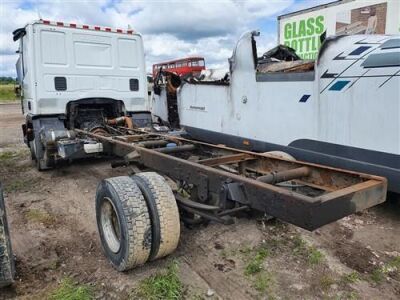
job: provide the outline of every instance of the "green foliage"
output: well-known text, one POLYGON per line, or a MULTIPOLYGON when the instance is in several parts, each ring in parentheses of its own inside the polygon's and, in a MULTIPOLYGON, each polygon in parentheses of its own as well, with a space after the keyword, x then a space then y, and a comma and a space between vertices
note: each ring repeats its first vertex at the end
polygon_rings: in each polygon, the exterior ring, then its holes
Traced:
POLYGON ((263 293, 267 291, 270 287, 273 280, 272 275, 269 273, 265 272, 261 272, 261 273, 257 275, 254 281, 254 288, 261 293, 263 293))
POLYGON ((0 102, 7 102, 16 101, 17 99, 14 90, 14 84, 0 84, 0 102))
POLYGON ((387 265, 392 268, 396 268, 396 271, 400 272, 400 256, 398 256, 396 257, 390 261, 387 265))
POLYGON ((305 241, 299 236, 295 236, 293 239, 293 242, 294 246, 293 250, 295 254, 299 254, 299 255, 304 253, 307 248, 307 245, 305 241))
POLYGON ((321 288, 324 290, 328 290, 335 282, 335 281, 331 276, 327 275, 323 275, 322 277, 321 275, 320 282, 321 288))
POLYGON ((355 300, 360 298, 357 292, 356 291, 352 291, 352 292, 347 293, 346 298, 348 300, 355 300))
POLYGON ((255 256, 252 258, 248 264, 245 269, 245 275, 251 275, 259 272, 263 269, 262 266, 263 263, 265 258, 268 256, 268 251, 264 248, 260 248, 262 249, 259 249, 255 256))
POLYGON ((15 156, 14 152, 10 151, 3 151, 5 152, 0 152, 0 161, 7 161, 13 159, 15 156))
POLYGON ((371 280, 378 284, 379 283, 381 283, 384 278, 384 275, 381 269, 382 268, 378 268, 376 269, 372 272, 370 278, 371 276, 371 280))
POLYGON ((15 83, 15 79, 11 77, 0 77, 0 85, 3 84, 13 84, 15 83))
POLYGON ((60 284, 50 295, 49 298, 51 300, 88 300, 93 299, 93 292, 92 288, 86 285, 79 285, 69 278, 65 278, 60 284))
POLYGON ((382 282, 385 277, 385 275, 400 275, 400 257, 396 257, 382 266, 378 268, 377 268, 372 272, 370 276, 371 280, 378 284, 382 282))
POLYGON ((13 151, 0 151, 0 162, 2 166, 6 167, 17 168, 17 166, 20 161, 25 159, 29 153, 29 150, 25 148, 21 149, 17 149, 13 151))
POLYGON ((141 281, 138 287, 132 295, 133 299, 163 300, 174 300, 183 298, 183 285, 180 280, 178 274, 178 266, 176 262, 172 262, 165 270, 141 281))
POLYGON ((317 265, 321 263, 324 259, 324 256, 322 252, 321 252, 313 246, 308 246, 306 242, 299 236, 295 236, 293 239, 293 250, 294 254, 300 256, 305 257, 310 265, 317 265))
POLYGON ((358 272, 354 271, 350 273, 342 276, 342 280, 341 281, 346 284, 351 284, 356 282, 360 280, 360 276, 358 272))
POLYGON ((321 263, 323 261, 324 257, 322 253, 320 251, 313 247, 309 247, 308 250, 308 261, 310 265, 317 265, 321 263))
POLYGON ((52 215, 51 216, 48 212, 37 209, 29 209, 25 214, 26 218, 31 221, 41 223, 45 225, 51 225, 55 223, 56 222, 56 218, 52 215))

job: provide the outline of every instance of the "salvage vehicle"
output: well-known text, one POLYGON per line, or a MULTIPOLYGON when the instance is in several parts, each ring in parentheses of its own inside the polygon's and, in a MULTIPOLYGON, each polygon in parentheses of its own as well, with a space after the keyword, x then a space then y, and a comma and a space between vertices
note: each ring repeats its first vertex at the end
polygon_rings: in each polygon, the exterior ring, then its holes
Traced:
POLYGON ((400 193, 400 36, 380 35, 359 35, 332 37, 325 40, 316 62, 292 59, 288 61, 265 57, 258 60, 256 41, 257 32, 246 32, 238 41, 229 62, 229 75, 217 80, 186 80, 172 93, 166 88, 153 98, 152 113, 172 125, 176 115, 179 119, 179 127, 184 129, 192 139, 260 152, 279 150, 287 153, 299 160, 381 176, 387 178, 389 191, 400 193), (170 99, 176 99, 173 107, 170 99))
POLYGON ((181 221, 191 226, 212 221, 223 224, 232 224, 235 216, 252 211, 258 211, 309 230, 313 230, 346 216, 384 202, 386 198, 387 182, 385 178, 358 173, 295 160, 287 154, 274 152, 262 154, 186 139, 173 132, 167 133, 157 133, 146 130, 118 127, 119 133, 114 132, 110 137, 83 130, 75 129, 76 134, 82 138, 91 138, 111 147, 122 159, 113 162, 113 166, 131 166, 132 175, 108 178, 101 181, 97 188, 95 204, 97 224, 103 251, 113 266, 121 272, 165 256, 174 251, 179 242, 181 221))
MULTIPOLYGON (((53 167, 57 161, 107 153, 121 158, 112 163, 112 167, 131 166, 132 175, 103 179, 96 190, 96 219, 102 247, 107 258, 117 270, 124 271, 165 256, 174 251, 179 242, 181 221, 189 225, 202 224, 212 221, 224 224, 232 224, 236 215, 256 210, 309 230, 315 229, 346 216, 384 202, 386 198, 387 182, 386 178, 296 160, 286 153, 259 153, 206 143, 183 137, 184 132, 166 128, 165 123, 175 126, 173 122, 154 124, 146 103, 147 93, 143 48, 141 36, 131 31, 40 20, 14 32, 14 40, 20 40, 20 58, 17 64, 21 86, 23 109, 26 119, 23 129, 25 139, 40 170, 53 167)), ((252 65, 249 63, 247 43, 237 48, 235 53, 244 59, 232 61, 232 68, 243 68, 245 74, 256 77, 254 70, 254 52, 250 52, 252 65)), ((241 85, 248 91, 253 87, 244 80, 241 85)), ((250 48, 254 49, 253 34, 249 34, 250 48)), ((177 112, 177 100, 168 107, 177 112)), ((204 110, 197 104, 192 104, 194 110, 204 110)), ((206 122, 213 123, 214 114, 206 122)))
POLYGON ((15 271, 14 259, 13 255, 8 227, 6 211, 3 194, 3 188, 0 182, 0 288, 7 286, 13 283, 15 271))
POLYGON ((90 140, 76 138, 73 129, 78 128, 107 135, 113 127, 121 124, 130 127, 134 124, 144 127, 152 122, 148 106, 147 84, 142 37, 131 29, 126 30, 97 26, 40 20, 32 22, 12 32, 14 41, 19 41, 19 58, 16 65, 21 94, 21 101, 25 122, 22 126, 24 141, 28 146, 39 170, 53 168, 58 161, 65 161, 109 153, 100 143, 94 143, 90 140))
MULTIPOLYGON (((253 211, 264 213, 308 230, 312 230, 351 214, 379 204, 386 200, 387 178, 297 160, 289 154, 275 149, 255 149, 259 152, 250 151, 253 141, 243 137, 238 148, 226 147, 235 140, 233 134, 227 139, 215 138, 210 145, 210 136, 195 135, 196 131, 206 127, 211 131, 224 133, 226 129, 234 130, 236 134, 242 129, 257 136, 267 128, 282 131, 279 126, 259 126, 270 114, 282 119, 278 112, 287 113, 283 108, 288 99, 282 99, 282 106, 272 105, 268 116, 260 102, 255 108, 261 113, 240 106, 234 111, 239 93, 240 105, 257 99, 257 95, 277 95, 286 89, 288 95, 293 92, 288 80, 296 89, 295 97, 300 93, 300 103, 306 103, 314 87, 314 77, 317 73, 312 62, 288 62, 291 69, 312 71, 296 73, 279 72, 287 80, 280 83, 280 89, 272 85, 263 90, 257 90, 256 78, 269 75, 258 75, 256 70, 270 68, 258 65, 254 36, 254 32, 244 35, 238 44, 230 61, 230 74, 218 80, 205 81, 193 78, 183 84, 179 76, 167 71, 162 81, 166 86, 161 88, 156 77, 154 88, 153 110, 161 113, 154 116, 175 130, 159 133, 146 129, 120 127, 108 137, 84 130, 74 129, 78 136, 95 140, 111 147, 122 159, 113 163, 113 167, 132 166, 131 175, 103 179, 98 186, 95 199, 97 224, 103 251, 113 266, 122 272, 172 253, 179 243, 181 221, 191 226, 211 222, 231 224, 236 216, 253 211), (254 119, 249 125, 259 124, 252 127, 246 127, 251 115, 254 119), (231 124, 226 114, 234 117, 235 124, 231 124), (241 112, 246 118, 240 122, 241 112), (225 128, 224 120, 227 125, 238 126, 225 128), (243 144, 248 150, 239 150, 243 144), (187 126, 196 123, 197 128, 187 126)), ((310 126, 312 114, 303 107, 301 120, 310 126)), ((283 77, 275 77, 265 81, 276 85, 283 77)), ((217 72, 203 78, 210 80, 217 72)), ((364 49, 375 49, 372 43, 364 49)), ((294 127, 292 121, 288 119, 289 127, 294 127)), ((294 113, 289 116, 297 121, 294 113)), ((283 129, 282 138, 287 138, 283 129)), ((289 138, 294 134, 288 131, 289 138)))

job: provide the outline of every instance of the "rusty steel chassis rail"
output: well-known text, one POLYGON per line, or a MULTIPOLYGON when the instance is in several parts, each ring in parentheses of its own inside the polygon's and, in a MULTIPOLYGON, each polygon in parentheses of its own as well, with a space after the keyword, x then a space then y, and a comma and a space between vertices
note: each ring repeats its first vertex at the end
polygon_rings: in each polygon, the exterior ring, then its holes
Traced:
POLYGON ((197 195, 191 197, 194 201, 177 196, 178 204, 190 212, 212 220, 224 222, 223 216, 245 209, 254 209, 309 230, 313 230, 346 216, 384 202, 386 198, 387 182, 385 178, 338 169, 310 163, 284 159, 268 154, 262 154, 230 148, 222 145, 215 145, 164 134, 151 133, 141 130, 125 130, 126 134, 117 136, 103 136, 85 131, 74 129, 78 134, 85 135, 111 146, 115 154, 121 153, 121 148, 128 153, 125 157, 176 180, 186 182, 196 187, 197 195), (171 155, 173 153, 193 152, 200 148, 216 153, 224 152, 229 154, 218 157, 192 161, 171 155), (313 196, 280 186, 279 182, 286 182, 291 179, 298 185, 310 187, 320 192, 313 196), (213 196, 219 198, 218 206, 206 205, 213 196), (168 142, 175 143, 179 146, 173 148, 165 147, 168 142), (230 164, 237 164, 237 171, 227 168, 230 164), (257 178, 250 178, 248 172, 260 174, 257 178), (145 147, 158 147, 150 149, 145 147))

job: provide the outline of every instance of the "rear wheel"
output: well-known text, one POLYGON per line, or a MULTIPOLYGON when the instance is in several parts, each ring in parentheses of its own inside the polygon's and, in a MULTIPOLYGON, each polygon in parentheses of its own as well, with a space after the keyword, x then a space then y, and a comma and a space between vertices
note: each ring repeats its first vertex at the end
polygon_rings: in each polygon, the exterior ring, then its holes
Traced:
POLYGON ((265 152, 262 154, 268 154, 274 156, 278 158, 281 158, 292 161, 295 161, 295 158, 291 155, 283 151, 268 151, 270 152, 265 152))
POLYGON ((31 141, 29 142, 27 143, 29 143, 29 147, 32 161, 36 161, 36 159, 34 147, 33 143, 35 142, 31 141))
POLYGON ((173 252, 176 248, 178 244, 180 235, 180 224, 178 207, 173 193, 170 187, 164 178, 160 175, 154 172, 144 172, 132 176, 142 192, 147 202, 149 210, 150 217, 152 221, 152 230, 153 234, 152 243, 152 250, 150 256, 150 260, 152 260, 163 257, 173 252))
POLYGON ((148 259, 151 251, 152 233, 151 224, 146 202, 139 188, 133 179, 127 176, 122 176, 103 180, 98 186, 96 196, 96 218, 102 246, 104 252, 106 256, 117 270, 122 271, 128 270, 138 265, 144 264, 148 259))
POLYGON ((15 268, 10 239, 6 214, 4 201, 1 183, 0 186, 0 288, 9 285, 13 282, 14 272, 15 274, 15 268))
POLYGON ((36 142, 34 139, 30 144, 31 153, 31 157, 34 161, 37 169, 38 171, 42 171, 50 169, 54 167, 54 159, 45 156, 45 150, 41 142, 40 141, 36 142))

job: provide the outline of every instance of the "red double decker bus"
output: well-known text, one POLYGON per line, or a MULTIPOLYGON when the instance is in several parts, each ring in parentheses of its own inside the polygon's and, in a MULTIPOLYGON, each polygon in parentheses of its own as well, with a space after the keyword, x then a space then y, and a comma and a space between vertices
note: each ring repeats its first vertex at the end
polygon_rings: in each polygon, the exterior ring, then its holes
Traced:
POLYGON ((176 73, 177 75, 182 76, 189 74, 194 74, 194 75, 198 74, 203 70, 205 70, 205 62, 203 57, 190 57, 186 58, 180 59, 159 63, 155 64, 154 63, 152 72, 153 74, 153 78, 155 78, 161 67, 165 71, 176 73))

